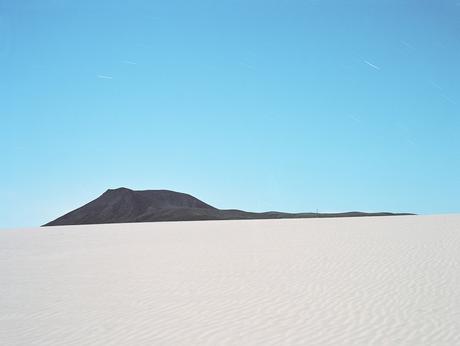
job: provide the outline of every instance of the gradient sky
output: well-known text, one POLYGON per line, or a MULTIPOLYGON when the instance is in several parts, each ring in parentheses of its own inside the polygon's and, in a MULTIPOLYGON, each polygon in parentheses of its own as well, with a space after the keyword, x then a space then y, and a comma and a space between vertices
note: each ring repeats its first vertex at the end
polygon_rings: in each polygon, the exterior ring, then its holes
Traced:
POLYGON ((106 189, 122 186, 138 189, 170 189, 189 193, 217 207, 252 210, 311 211, 405 211, 425 214, 460 212, 460 2, 439 0, 297 1, 244 0, 218 1, 126 1, 0 0, 0 188, 0 228, 40 225, 101 195, 106 189))

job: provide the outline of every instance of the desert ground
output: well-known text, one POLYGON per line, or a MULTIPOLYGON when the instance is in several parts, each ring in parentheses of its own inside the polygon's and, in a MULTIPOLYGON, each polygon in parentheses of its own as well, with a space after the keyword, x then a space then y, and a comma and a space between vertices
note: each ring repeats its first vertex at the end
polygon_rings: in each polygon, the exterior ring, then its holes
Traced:
POLYGON ((23 229, 0 230, 0 345, 460 345, 460 215, 349 218, 171 222, 51 227, 23 229))

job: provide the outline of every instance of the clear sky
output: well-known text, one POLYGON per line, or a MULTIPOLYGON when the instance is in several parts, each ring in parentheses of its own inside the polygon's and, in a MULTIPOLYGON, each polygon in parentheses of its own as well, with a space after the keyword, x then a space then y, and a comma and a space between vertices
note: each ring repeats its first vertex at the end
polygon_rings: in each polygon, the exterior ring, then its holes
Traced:
POLYGON ((460 1, 454 0, 281 1, 259 0, 184 1, 0 0, 0 227, 38 226, 99 196, 107 189, 123 186, 135 189, 170 189, 190 193, 216 207, 251 210, 310 211, 405 211, 425 214, 460 212, 460 1))

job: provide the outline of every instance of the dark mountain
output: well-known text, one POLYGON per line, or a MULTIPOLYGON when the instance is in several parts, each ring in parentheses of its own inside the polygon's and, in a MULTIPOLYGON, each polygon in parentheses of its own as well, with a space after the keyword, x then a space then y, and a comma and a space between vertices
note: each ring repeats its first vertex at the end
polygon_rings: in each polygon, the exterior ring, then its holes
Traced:
POLYGON ((381 216, 394 215, 407 215, 407 214, 351 212, 345 213, 286 213, 273 211, 260 213, 230 209, 226 210, 218 209, 209 205, 190 195, 167 190, 154 190, 136 191, 125 188, 108 190, 99 197, 85 205, 66 214, 44 225, 45 226, 90 224, 140 222, 169 221, 210 220, 255 219, 300 218, 325 217, 381 216))

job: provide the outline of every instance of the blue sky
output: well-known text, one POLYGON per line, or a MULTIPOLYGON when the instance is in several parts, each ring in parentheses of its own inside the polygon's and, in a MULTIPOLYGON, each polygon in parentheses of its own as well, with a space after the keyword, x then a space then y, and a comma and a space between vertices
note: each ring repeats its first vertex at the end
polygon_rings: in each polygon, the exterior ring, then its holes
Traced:
POLYGON ((114 1, 0 0, 0 143, 1 171, 0 227, 38 226, 97 197, 107 189, 122 186, 138 189, 170 189, 189 193, 217 207, 251 210, 312 211, 405 211, 426 214, 460 212, 460 2, 443 0, 333 1, 324 0, 300 1, 239 0, 225 1, 114 1))

